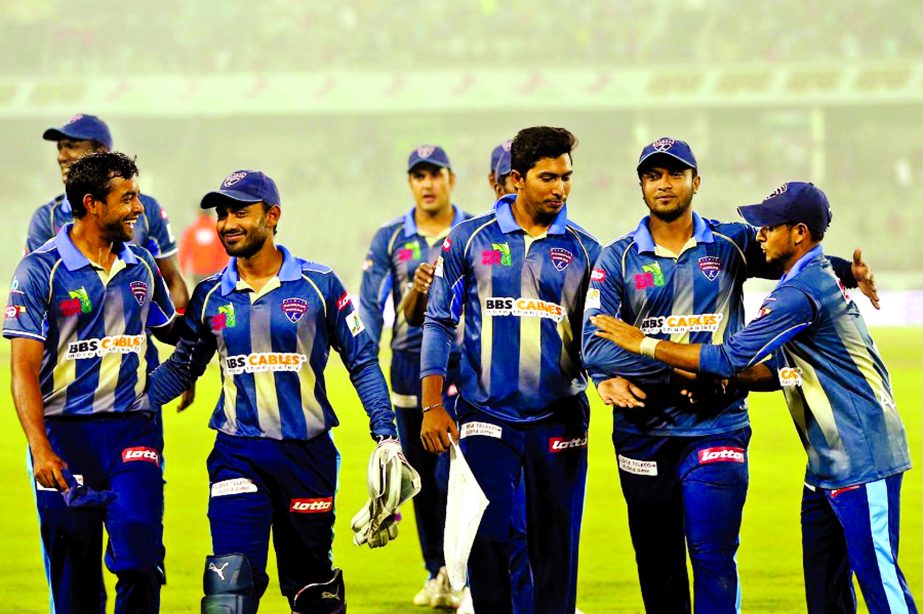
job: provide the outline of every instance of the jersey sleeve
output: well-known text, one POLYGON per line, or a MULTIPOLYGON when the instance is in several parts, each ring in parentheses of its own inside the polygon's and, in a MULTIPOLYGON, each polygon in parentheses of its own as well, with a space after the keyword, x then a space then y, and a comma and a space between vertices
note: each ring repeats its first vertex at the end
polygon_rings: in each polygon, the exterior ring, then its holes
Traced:
POLYGON ((50 284, 48 272, 37 259, 28 256, 22 260, 17 268, 10 286, 10 292, 5 312, 3 336, 8 338, 23 337, 45 341, 47 337, 48 298, 50 293, 50 284))
POLYGON ((700 371, 724 378, 728 378, 761 361, 769 355, 775 352, 785 343, 812 324, 819 309, 819 305, 815 299, 796 287, 782 285, 766 298, 756 318, 745 327, 728 338, 722 345, 702 345, 700 356, 700 371))
POLYGON ((592 270, 590 284, 585 301, 582 344, 584 361, 587 372, 597 385, 604 380, 618 376, 631 380, 635 385, 669 383, 671 368, 655 360, 627 352, 612 342, 594 334, 598 329, 589 319, 596 315, 616 315, 630 322, 629 314, 623 310, 624 282, 619 254, 616 250, 606 248, 603 251, 592 270))
POLYGON ((51 213, 45 205, 37 209, 33 214, 28 228, 25 246, 25 253, 30 253, 54 237, 54 233, 51 221, 51 213))
POLYGON ((176 311, 171 299, 167 286, 158 266, 149 253, 143 253, 138 257, 142 257, 151 269, 153 277, 153 290, 151 303, 146 324, 147 328, 158 328, 168 324, 176 317, 176 311))
POLYGON ((373 435, 386 436, 396 436, 396 429, 394 423, 394 414, 386 381, 378 363, 377 348, 365 327, 360 315, 339 278, 332 272, 328 275, 329 283, 326 294, 326 311, 327 325, 332 347, 337 350, 349 372, 350 378, 370 421, 370 430, 373 435))
POLYGON ((380 339, 384 322, 383 310, 391 290, 392 278, 388 248, 389 236, 386 228, 382 228, 375 235, 363 265, 363 271, 360 289, 360 297, 359 314, 366 327, 368 335, 377 346, 380 339))
POLYGON ((196 286, 185 313, 176 324, 179 328, 179 340, 172 355, 151 374, 149 391, 151 403, 155 405, 163 405, 183 393, 205 370, 217 348, 214 336, 207 323, 203 320, 204 308, 204 298, 208 291, 204 283, 196 286))
POLYGON ((421 354, 421 378, 430 375, 445 375, 449 358, 455 338, 455 333, 463 311, 465 298, 467 269, 464 251, 465 240, 461 232, 452 231, 446 239, 436 262, 433 282, 430 289, 423 329, 423 336, 421 354))
POLYGON ((149 226, 148 245, 143 246, 149 250, 155 259, 164 259, 177 254, 177 245, 166 212, 154 198, 145 195, 144 204, 149 226))

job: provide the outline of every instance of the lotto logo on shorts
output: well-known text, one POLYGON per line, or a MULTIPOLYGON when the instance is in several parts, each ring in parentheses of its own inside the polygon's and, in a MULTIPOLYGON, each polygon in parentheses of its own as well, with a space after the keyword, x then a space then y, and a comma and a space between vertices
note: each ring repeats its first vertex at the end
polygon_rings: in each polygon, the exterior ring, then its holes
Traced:
POLYGON ((580 448, 586 448, 588 443, 588 437, 586 433, 581 437, 570 438, 556 437, 549 438, 549 452, 554 453, 580 448))
POLYGON ((160 462, 159 463, 160 458, 157 450, 149 447, 130 447, 132 448, 127 448, 122 451, 122 458, 123 462, 128 462, 141 461, 154 463, 159 466, 160 462))
POLYGON ((724 462, 745 463, 745 453, 744 448, 723 446, 721 447, 706 448, 698 451, 699 464, 708 464, 716 462, 724 462))
POLYGON ((333 507, 333 496, 323 498, 300 498, 291 500, 290 512, 307 514, 324 513, 331 511, 333 507))

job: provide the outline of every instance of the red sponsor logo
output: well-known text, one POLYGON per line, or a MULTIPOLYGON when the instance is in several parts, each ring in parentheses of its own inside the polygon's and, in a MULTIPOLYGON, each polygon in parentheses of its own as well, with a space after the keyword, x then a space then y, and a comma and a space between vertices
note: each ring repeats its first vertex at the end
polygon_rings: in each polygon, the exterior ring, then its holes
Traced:
POLYGON ((634 275, 635 286, 637 290, 648 289, 646 288, 654 287, 654 280, 653 275, 650 271, 645 273, 639 274, 634 275))
POLYGON ((452 244, 452 243, 451 239, 447 237, 444 241, 443 243, 442 250, 446 252, 450 251, 452 244))
POLYGON ((344 292, 338 299, 337 302, 338 311, 341 311, 351 304, 350 296, 348 292, 344 292))
POLYGON ((604 282, 606 278, 606 274, 605 270, 597 268, 593 268, 591 274, 591 282, 604 282))
POLYGON ((555 437, 549 438, 549 452, 556 453, 568 450, 587 447, 588 441, 588 437, 586 433, 582 436, 573 438, 555 437))
POLYGON ((61 301, 60 305, 60 309, 63 316, 68 317, 81 313, 81 304, 78 298, 61 301))
POLYGON ((854 486, 842 487, 844 488, 833 489, 830 493, 830 497, 834 498, 843 493, 854 490, 860 489, 863 485, 852 485, 854 486))
POLYGON ((141 461, 154 463, 159 466, 160 462, 159 452, 156 449, 148 447, 130 447, 122 450, 122 458, 123 462, 128 462, 141 461))
POLYGON ((715 447, 698 450, 699 464, 707 464, 717 462, 724 462, 745 463, 745 453, 744 448, 724 446, 719 447, 715 447))
POLYGON ((212 316, 211 317, 211 326, 214 331, 222 331, 227 328, 226 314, 222 313, 212 316))
POLYGON ((500 265, 502 262, 502 253, 498 250, 482 250, 482 264, 491 266, 496 265, 500 265))
POLYGON ((333 507, 333 496, 323 498, 297 498, 291 500, 290 512, 295 513, 303 513, 307 514, 324 513, 331 511, 333 507))
POLYGON ((18 318, 20 314, 25 309, 21 306, 13 305, 7 305, 5 311, 5 318, 18 318))
POLYGON ((401 262, 412 260, 414 259, 414 253, 412 249, 402 248, 397 251, 399 261, 403 261, 401 262))

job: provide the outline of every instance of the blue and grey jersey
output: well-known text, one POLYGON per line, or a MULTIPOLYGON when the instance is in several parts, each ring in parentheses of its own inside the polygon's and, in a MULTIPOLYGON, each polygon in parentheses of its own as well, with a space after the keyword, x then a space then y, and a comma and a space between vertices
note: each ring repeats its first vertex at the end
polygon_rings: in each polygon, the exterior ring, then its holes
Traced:
MULTIPOLYGON (((144 213, 140 215, 134 229, 133 243, 147 249, 155 259, 164 259, 177 253, 177 246, 166 213, 155 199, 142 193, 139 198, 144 208, 144 213)), ((38 208, 34 213, 31 219, 26 240, 25 253, 32 252, 54 237, 64 225, 73 222, 72 208, 65 195, 61 194, 38 208)))
POLYGON ((396 436, 387 386, 377 361, 375 346, 341 281, 329 267, 292 256, 286 248, 278 246, 284 257, 279 273, 257 292, 239 278, 234 257, 224 271, 197 284, 181 324, 181 338, 173 355, 151 375, 151 401, 159 405, 181 394, 205 369, 212 356, 218 351, 223 389, 208 426, 229 435, 284 440, 309 440, 340 424, 327 395, 324 373, 331 347, 340 354, 369 418, 372 434, 396 436))
POLYGON ((443 241, 450 229, 472 216, 453 206, 454 217, 450 228, 437 236, 427 236, 420 233, 414 219, 415 208, 384 225, 375 234, 363 265, 363 273, 360 294, 360 314, 370 336, 378 344, 384 323, 383 310, 390 294, 395 310, 395 317, 392 332, 391 346, 393 350, 419 353, 422 340, 422 327, 409 325, 403 314, 402 303, 413 282, 414 274, 421 263, 426 262, 433 264, 438 256, 443 241))
POLYGON ((598 241, 567 218, 566 206, 544 234, 533 238, 515 221, 511 208, 516 196, 504 196, 492 211, 459 224, 444 242, 430 293, 424 327, 420 377, 434 374, 444 375, 459 318, 465 318, 458 391, 466 401, 494 417, 511 422, 532 422, 550 416, 554 402, 585 393, 586 381, 580 354, 582 308, 592 265, 599 253, 598 241))
POLYGON ((134 245, 116 243, 117 258, 108 273, 98 264, 90 262, 74 245, 69 235, 72 225, 65 225, 53 239, 22 259, 13 278, 5 315, 3 335, 8 338, 24 337, 44 342, 45 349, 39 376, 45 416, 78 416, 151 409, 142 395, 147 383, 146 338, 145 329, 168 325, 176 314, 165 284, 150 252, 134 245))
POLYGON ((803 256, 783 278, 764 302, 756 319, 719 345, 704 345, 700 355, 700 370, 722 377, 729 377, 773 354, 768 364, 775 370, 808 457, 807 483, 821 488, 832 489, 875 481, 906 470, 910 467, 910 458, 904 429, 894 401, 889 375, 858 309, 834 274, 819 245, 803 256))
MULTIPOLYGON (((635 230, 605 246, 593 270, 584 312, 583 349, 587 371, 596 383, 615 376, 627 378, 643 388, 649 396, 643 408, 615 411, 615 428, 622 431, 660 436, 698 436, 735 431, 748 425, 746 391, 732 384, 724 396, 713 403, 692 405, 669 384, 672 369, 657 361, 625 351, 609 341, 593 335, 597 329, 588 318, 599 314, 618 315, 621 319, 640 328, 649 336, 681 343, 719 343, 745 325, 742 285, 751 276, 778 280, 782 271, 767 264, 756 238, 757 228, 741 223, 723 223, 693 214, 693 235, 678 255, 655 243, 648 226, 649 217, 643 218, 635 230)), ((836 258, 842 277, 851 281, 850 262, 836 258)))

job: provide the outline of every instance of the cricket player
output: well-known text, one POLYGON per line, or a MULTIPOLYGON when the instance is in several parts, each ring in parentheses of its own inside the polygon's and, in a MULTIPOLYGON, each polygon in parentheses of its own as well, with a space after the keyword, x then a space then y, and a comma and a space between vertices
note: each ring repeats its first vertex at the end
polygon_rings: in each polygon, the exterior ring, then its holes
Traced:
POLYGON ((488 175, 488 183, 497 200, 506 194, 510 194, 515 192, 514 186, 508 180, 508 171, 505 179, 497 176, 498 167, 502 165, 507 168, 509 167, 509 151, 513 140, 509 139, 497 145, 492 151, 491 158, 490 171, 488 175), (502 158, 506 158, 505 162, 502 158))
MULTIPOLYGON (((727 224, 704 219, 692 210, 692 200, 701 183, 694 154, 687 143, 666 136, 643 148, 637 168, 642 196, 650 212, 633 232, 605 246, 593 270, 584 319, 584 361, 604 400, 620 399, 626 386, 644 398, 643 402, 630 393, 613 414, 613 438, 644 602, 647 611, 689 611, 691 607, 686 561, 687 548, 694 575, 696 612, 735 612, 740 606, 740 588, 735 559, 744 502, 748 487, 748 447, 750 432, 745 389, 734 382, 726 391, 708 377, 694 383, 661 363, 632 355, 594 335, 593 315, 621 313, 624 319, 677 342, 719 342, 744 326, 742 284, 750 277, 779 278, 781 271, 766 261, 756 239, 756 229, 742 223, 727 224), (694 388, 698 402, 693 405, 680 391, 694 388), (721 450, 731 450, 735 454, 719 455, 721 450)), ((856 285, 848 260, 834 259, 846 285, 856 285)), ((856 264, 857 275, 868 270, 862 262, 856 264)))
POLYGON ((424 417, 421 436, 428 451, 442 453, 458 438, 470 466, 490 502, 476 535, 469 562, 469 575, 475 611, 493 613, 512 612, 510 577, 511 507, 517 483, 524 478, 529 556, 532 567, 535 612, 563 613, 575 610, 578 543, 586 480, 588 404, 579 347, 582 302, 599 246, 595 239, 569 220, 566 205, 571 183, 574 136, 562 128, 536 127, 519 131, 511 146, 512 179, 518 194, 502 197, 492 211, 464 222, 450 232, 436 266, 424 327, 421 373, 424 417), (464 331, 457 411, 459 427, 442 403, 441 392, 455 330, 463 314, 464 331))
MULTIPOLYGON (((364 264, 360 296, 360 314, 370 336, 377 343, 381 337, 385 304, 390 295, 396 311, 391 340, 392 354, 390 380, 400 439, 407 459, 422 477, 422 489, 413 502, 419 540, 428 576, 423 586, 413 599, 415 605, 457 609, 463 596, 452 589, 446 572, 443 545, 448 473, 448 457, 436 457, 426 452, 419 437, 422 420, 420 401, 420 352, 423 317, 436 259, 443 241, 453 227, 471 216, 452 204, 451 196, 456 180, 449 158, 442 146, 422 145, 409 153, 407 168, 408 182, 415 204, 407 213, 388 222, 376 232, 364 264)), ((446 402, 451 409, 457 396, 456 375, 449 375, 444 392, 446 402)), ((452 351, 451 372, 457 374, 458 350, 452 351)))
POLYGON ((65 190, 75 219, 62 227, 54 238, 23 258, 12 281, 3 334, 11 340, 12 390, 17 412, 28 442, 52 612, 105 612, 101 564, 103 524, 110 537, 104 563, 117 576, 115 612, 158 612, 161 581, 163 486, 161 467, 162 431, 155 411, 141 395, 147 386, 146 327, 166 342, 175 311, 153 257, 145 248, 128 243, 144 210, 139 198, 138 171, 134 161, 122 154, 106 152, 89 154, 70 165, 65 190), (86 488, 107 494, 92 505, 81 505, 72 495, 86 488))
MULTIPOLYGON (((655 336, 608 315, 593 315, 596 337, 673 367, 727 379, 750 369, 754 383, 770 381, 782 388, 808 458, 801 514, 808 612, 856 612, 856 602, 851 580, 854 572, 871 613, 917 612, 906 581, 897 563, 901 475, 911 466, 904 428, 896 408, 887 370, 854 302, 849 298, 820 247, 832 217, 826 194, 810 183, 792 182, 784 184, 759 204, 737 209, 749 223, 760 228, 757 240, 768 262, 780 265, 785 273, 751 324, 712 343, 678 343, 655 336)), ((699 450, 698 464, 743 463, 744 452, 730 445, 699 450)), ((629 305, 622 312, 623 320, 631 321, 629 305)))
POLYGON ((205 558, 203 613, 255 614, 268 582, 266 567, 270 528, 273 532, 281 589, 294 613, 333 614, 347 611, 342 573, 333 567, 331 554, 339 456, 329 431, 339 423, 326 393, 324 371, 331 348, 340 354, 370 420, 371 434, 376 440, 399 449, 387 387, 377 361, 374 344, 340 280, 329 267, 297 258, 273 239, 281 216, 281 197, 273 180, 260 171, 238 170, 225 177, 218 190, 207 193, 200 202, 203 209, 216 208, 218 234, 231 260, 223 272, 198 283, 181 326, 181 337, 175 353, 152 375, 151 402, 161 404, 178 395, 203 372, 214 353, 219 353, 223 387, 209 426, 219 432, 207 462, 210 486, 209 517, 214 554, 205 558))

